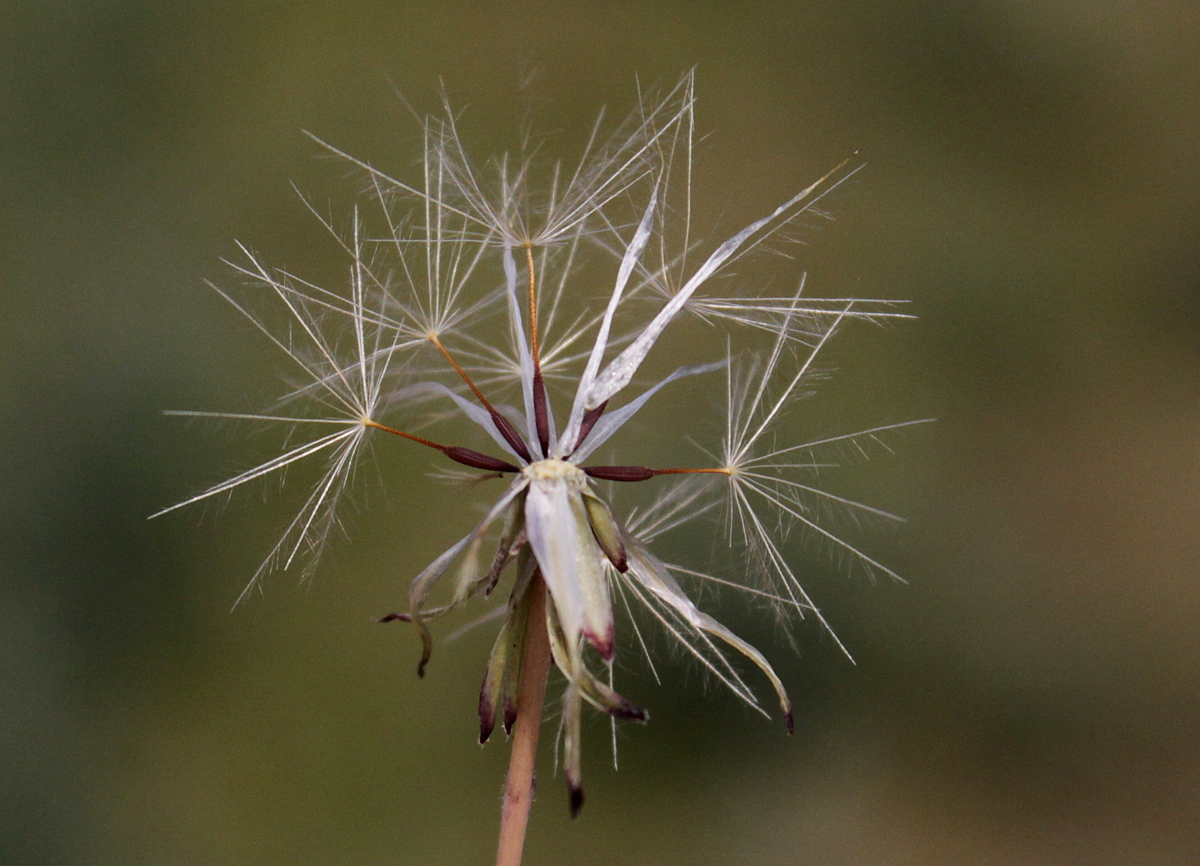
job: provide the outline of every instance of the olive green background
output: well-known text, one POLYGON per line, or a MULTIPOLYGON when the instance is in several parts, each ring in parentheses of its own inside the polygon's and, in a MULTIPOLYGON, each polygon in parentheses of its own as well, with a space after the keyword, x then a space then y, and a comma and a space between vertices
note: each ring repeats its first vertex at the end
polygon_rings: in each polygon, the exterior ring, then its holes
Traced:
MULTIPOLYGON (((164 407, 253 411, 269 403, 284 361, 202 282, 236 282, 220 261, 243 239, 272 263, 329 282, 344 270, 288 183, 344 214, 358 183, 299 132, 306 128, 389 170, 410 170, 420 136, 393 88, 430 111, 444 82, 478 155, 513 146, 529 93, 549 157, 575 154, 600 106, 622 115, 642 82, 669 82, 696 65, 699 102, 698 224, 732 232, 861 147, 869 168, 830 202, 838 219, 770 268, 785 287, 806 267, 814 293, 913 299, 918 322, 849 330, 828 360, 840 369, 798 424, 817 433, 935 415, 837 486, 908 517, 900 529, 868 528, 867 545, 910 582, 872 581, 800 539, 789 551, 858 664, 852 665, 814 627, 799 628, 797 655, 762 613, 715 597, 708 603, 775 662, 797 701, 797 735, 750 713, 680 660, 663 659, 661 687, 636 663, 620 672, 629 693, 653 712, 649 727, 621 727, 621 769, 612 771, 606 724, 593 719, 585 739, 588 806, 573 823, 546 751, 527 863, 834 864, 1180 864, 1200 861, 1200 591, 1200 11, 1194 3, 1038 2, 765 3, 8 2, 0 7, 0 861, 9 864, 468 864, 492 858, 506 746, 475 746, 475 696, 490 639, 485 630, 439 646, 426 679, 414 677, 415 639, 370 619, 402 605, 407 580, 471 518, 461 495, 430 482, 426 455, 379 446, 346 515, 350 542, 338 542, 310 585, 284 575, 231 614, 231 605, 300 496, 303 483, 148 522, 145 517, 260 455, 243 430, 163 418, 164 407)), ((682 435, 712 419, 660 412, 682 435)))

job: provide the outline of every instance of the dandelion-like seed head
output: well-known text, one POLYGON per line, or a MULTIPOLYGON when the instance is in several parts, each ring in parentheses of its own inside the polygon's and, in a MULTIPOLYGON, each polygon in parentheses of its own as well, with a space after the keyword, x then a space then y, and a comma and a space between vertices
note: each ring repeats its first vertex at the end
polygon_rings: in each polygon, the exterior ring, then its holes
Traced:
POLYGON ((825 488, 824 476, 846 450, 861 449, 913 421, 793 443, 781 419, 809 392, 819 354, 846 324, 905 317, 894 302, 808 297, 803 285, 785 296, 738 293, 736 281, 714 279, 773 237, 779 237, 860 168, 846 162, 722 242, 706 246, 691 231, 694 83, 691 74, 661 96, 648 96, 607 136, 599 123, 575 168, 555 170, 547 190, 531 189, 531 162, 500 158, 478 167, 466 156, 453 111, 425 121, 425 151, 419 181, 400 180, 321 142, 366 173, 375 203, 377 232, 355 211, 348 237, 308 205, 349 257, 347 288, 334 291, 267 267, 248 251, 233 267, 254 284, 252 301, 274 301, 274 314, 218 288, 289 360, 301 381, 268 413, 178 413, 270 422, 290 431, 285 451, 164 511, 218 496, 304 461, 323 461, 323 472, 249 586, 272 570, 313 564, 337 523, 336 509, 368 437, 385 434, 438 452, 478 481, 474 493, 504 484, 477 525, 411 580, 407 610, 384 618, 411 623, 422 639, 421 674, 432 656, 431 621, 464 605, 500 597, 500 628, 486 670, 479 701, 481 742, 500 724, 510 732, 522 709, 530 646, 542 640, 563 680, 561 749, 574 812, 582 802, 580 726, 585 703, 615 719, 647 720, 647 714, 613 689, 612 664, 617 652, 642 651, 655 669, 642 628, 659 628, 750 706, 766 713, 738 661, 749 662, 769 683, 790 730, 792 709, 784 686, 763 654, 699 608, 683 584, 739 590, 794 618, 822 617, 792 566, 782 538, 791 529, 806 531, 880 574, 895 574, 828 525, 829 510, 892 517, 825 488), (724 378, 725 432, 696 465, 658 467, 593 460, 598 450, 637 445, 618 435, 645 405, 692 381, 712 385, 724 378), (743 572, 721 575, 704 563, 666 563, 650 547, 664 533, 722 511, 743 572), (676 321, 690 316, 722 330, 724 337, 687 346, 695 361, 649 383, 638 372, 676 321), (442 441, 435 427, 416 425, 431 406, 463 416, 479 433, 469 445, 442 441), (614 513, 612 488, 632 484, 657 485, 650 504, 614 513), (617 634, 615 611, 636 611, 628 633, 617 634))

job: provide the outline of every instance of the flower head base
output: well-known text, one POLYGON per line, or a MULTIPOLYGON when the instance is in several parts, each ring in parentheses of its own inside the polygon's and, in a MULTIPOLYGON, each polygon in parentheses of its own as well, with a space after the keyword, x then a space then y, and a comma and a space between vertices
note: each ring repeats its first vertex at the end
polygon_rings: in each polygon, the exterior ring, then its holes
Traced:
MULTIPOLYGON (((791 705, 783 685, 763 654, 698 608, 679 580, 743 590, 797 617, 820 616, 790 565, 774 527, 797 525, 849 553, 872 570, 893 573, 827 527, 823 506, 891 517, 817 486, 817 473, 832 465, 825 456, 840 444, 861 448, 902 423, 806 442, 780 445, 779 422, 804 393, 815 357, 846 322, 901 317, 893 302, 807 298, 801 290, 785 298, 716 293, 713 279, 778 231, 815 212, 816 204, 858 169, 844 164, 697 258, 690 225, 693 91, 689 75, 667 95, 644 101, 603 145, 598 136, 565 183, 557 171, 546 195, 531 193, 531 164, 492 163, 492 179, 465 156, 453 114, 427 122, 424 170, 420 183, 402 182, 347 156, 368 174, 383 215, 382 239, 364 239, 357 212, 349 240, 327 226, 351 258, 349 294, 344 295, 264 267, 252 256, 240 270, 283 306, 291 325, 281 333, 240 302, 228 298, 292 359, 305 380, 285 396, 278 413, 222 415, 320 431, 277 457, 186 500, 183 505, 223 493, 307 458, 324 457, 326 470, 256 578, 307 555, 312 563, 336 522, 335 508, 367 436, 380 431, 438 451, 483 479, 509 479, 478 525, 429 564, 409 585, 407 612, 384 617, 413 623, 424 645, 418 669, 423 674, 434 646, 428 622, 471 601, 489 598, 509 573, 513 578, 479 697, 480 740, 487 741, 498 719, 509 732, 519 711, 522 647, 544 625, 530 619, 545 586, 544 631, 555 666, 563 677, 563 760, 575 812, 582 801, 580 725, 584 702, 616 719, 647 720, 648 714, 612 689, 612 664, 620 646, 613 608, 639 605, 707 669, 751 706, 762 709, 735 662, 739 655, 766 676, 791 729, 791 705), (711 380, 724 370, 728 405, 725 436, 711 465, 660 468, 589 461, 660 391, 683 379, 711 380), (728 505, 730 543, 748 548, 753 572, 723 578, 697 567, 665 563, 649 549, 653 538, 691 520, 706 518, 722 498, 728 505), (691 315, 728 330, 725 351, 685 366, 625 397, 658 341, 677 319, 691 315), (406 431, 434 403, 460 413, 481 431, 476 447, 450 445, 406 431), (654 481, 664 494, 648 507, 617 518, 607 502, 608 484, 654 481), (609 266, 601 295, 589 296, 579 275, 586 261, 609 266)), ((635 620, 635 643, 646 646, 635 620)))

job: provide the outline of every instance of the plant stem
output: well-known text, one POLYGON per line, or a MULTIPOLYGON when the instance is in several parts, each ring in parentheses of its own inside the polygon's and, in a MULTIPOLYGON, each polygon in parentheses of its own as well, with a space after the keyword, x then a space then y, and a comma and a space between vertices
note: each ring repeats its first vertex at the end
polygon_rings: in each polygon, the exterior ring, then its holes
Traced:
POLYGON ((551 655, 546 625, 546 586, 539 570, 534 575, 529 590, 531 594, 528 627, 526 632, 510 761, 504 796, 496 866, 520 866, 526 829, 535 787, 534 770, 543 711, 547 679, 551 655))

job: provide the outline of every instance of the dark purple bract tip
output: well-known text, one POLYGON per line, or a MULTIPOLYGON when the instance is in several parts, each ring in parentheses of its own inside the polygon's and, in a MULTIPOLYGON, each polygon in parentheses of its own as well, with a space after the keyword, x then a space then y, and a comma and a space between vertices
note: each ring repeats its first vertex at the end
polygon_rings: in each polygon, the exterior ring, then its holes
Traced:
POLYGON ((481 745, 485 744, 488 740, 495 726, 496 716, 494 707, 490 701, 485 696, 481 695, 479 706, 480 732, 479 741, 481 745))

